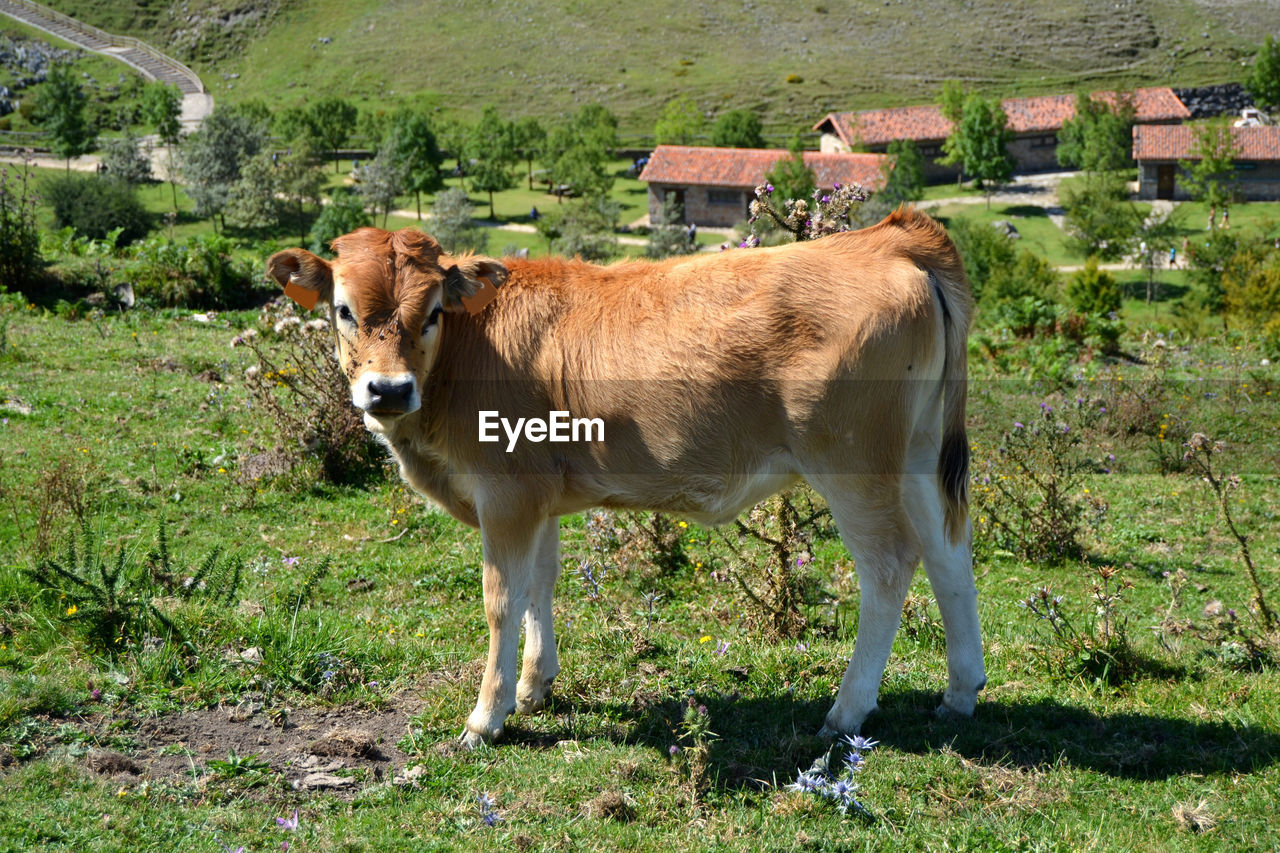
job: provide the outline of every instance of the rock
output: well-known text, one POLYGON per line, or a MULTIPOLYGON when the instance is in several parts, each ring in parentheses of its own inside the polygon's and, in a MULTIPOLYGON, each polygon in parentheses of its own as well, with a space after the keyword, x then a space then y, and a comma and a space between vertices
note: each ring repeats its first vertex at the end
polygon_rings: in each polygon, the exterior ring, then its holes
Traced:
POLYGON ((991 227, 1002 233, 1011 240, 1015 240, 1020 239, 1020 234, 1014 225, 1010 222, 1006 220, 998 220, 991 223, 991 227))

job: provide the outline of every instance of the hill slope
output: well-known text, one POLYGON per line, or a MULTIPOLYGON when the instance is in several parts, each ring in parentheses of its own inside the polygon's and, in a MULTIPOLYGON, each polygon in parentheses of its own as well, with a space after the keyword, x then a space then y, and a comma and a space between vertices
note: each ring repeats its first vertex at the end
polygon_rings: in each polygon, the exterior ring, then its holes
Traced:
POLYGON ((1259 39, 1280 21, 1275 3, 1253 0, 947 0, 805 0, 710 0, 692 8, 682 0, 507 0, 503 2, 388 0, 144 0, 130 5, 104 0, 51 0, 57 9, 105 27, 140 35, 196 64, 215 96, 232 100, 255 97, 274 103, 296 103, 327 93, 387 104, 410 95, 471 116, 491 102, 508 114, 554 117, 596 99, 622 116, 625 131, 647 133, 662 103, 687 93, 709 112, 731 107, 758 108, 776 130, 810 124, 827 111, 930 100, 943 80, 955 78, 994 94, 1005 95, 1156 83, 1195 84, 1236 79, 1259 39))

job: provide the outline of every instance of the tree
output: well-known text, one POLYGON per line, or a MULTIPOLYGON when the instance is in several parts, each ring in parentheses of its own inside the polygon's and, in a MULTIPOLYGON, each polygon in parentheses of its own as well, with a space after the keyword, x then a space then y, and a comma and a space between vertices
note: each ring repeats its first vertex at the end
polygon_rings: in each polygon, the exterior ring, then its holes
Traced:
POLYGON ((35 114, 50 135, 50 147, 53 152, 66 160, 66 169, 69 173, 70 159, 91 151, 96 143, 96 133, 86 119, 87 97, 79 83, 75 79, 70 65, 58 62, 51 66, 45 83, 36 97, 35 114))
POLYGON ((175 164, 175 152, 181 137, 182 126, 180 121, 182 105, 182 94, 176 86, 156 81, 146 84, 143 91, 142 108, 145 119, 154 129, 167 151, 167 177, 170 183, 173 196, 173 209, 176 216, 178 205, 176 191, 177 170, 175 164))
POLYGON ((186 183, 186 193, 194 200, 196 216, 218 219, 222 217, 230 196, 231 189, 240 179, 243 165, 263 149, 267 139, 267 127, 242 114, 227 109, 216 109, 203 123, 201 129, 185 139, 181 149, 182 160, 181 171, 186 183))
POLYGON ((1076 312, 1089 316, 1106 316, 1119 310, 1122 302, 1122 293, 1116 278, 1106 271, 1099 268, 1098 258, 1090 255, 1082 269, 1075 271, 1067 281, 1066 295, 1071 306, 1076 312))
POLYGON ((312 129, 312 113, 306 107, 298 106, 291 106, 280 110, 272 115, 272 125, 273 133, 287 144, 305 140, 313 144, 316 140, 316 135, 312 129))
POLYGON ((108 174, 135 186, 145 182, 151 178, 151 161, 145 152, 141 150, 138 138, 133 135, 131 131, 127 130, 123 136, 110 140, 104 148, 102 163, 104 169, 108 174))
POLYGON ((1119 95, 1114 104, 1081 93, 1077 97, 1075 115, 1064 123, 1059 135, 1058 158, 1061 165, 1091 172, 1115 171, 1131 166, 1132 131, 1136 112, 1131 96, 1119 95))
POLYGON ((940 90, 938 98, 940 111, 944 117, 954 125, 958 125, 962 119, 964 103, 968 95, 961 84, 955 80, 946 80, 940 90))
POLYGON ((895 140, 888 145, 887 152, 891 158, 881 167, 885 180, 885 185, 877 194, 881 201, 892 207, 905 202, 922 199, 925 182, 924 173, 924 160, 917 147, 912 140, 895 140))
POLYGON ((743 109, 735 109, 727 112, 718 117, 712 127, 711 136, 712 145, 718 147, 743 148, 765 148, 762 123, 754 112, 743 109))
POLYGON ((356 189, 374 216, 381 210, 384 228, 397 197, 405 190, 406 176, 391 149, 383 147, 371 161, 361 167, 356 189))
POLYGON ((275 226, 280 220, 280 202, 277 197, 280 191, 280 184, 272 153, 264 150, 252 156, 242 164, 239 178, 229 188, 225 210, 226 221, 235 227, 247 229, 266 229, 275 226))
POLYGON ((777 197, 783 201, 794 200, 808 200, 812 195, 816 187, 816 176, 813 170, 805 163, 800 134, 795 134, 789 147, 789 156, 777 161, 765 176, 765 181, 773 186, 777 197))
POLYGON ((305 141, 299 141, 277 164, 280 197, 283 203, 294 213, 301 241, 306 242, 305 204, 320 204, 325 179, 314 151, 305 141))
POLYGON ((328 97, 315 102, 310 109, 310 123, 321 147, 333 153, 335 172, 340 171, 336 153, 349 139, 356 126, 358 115, 357 107, 345 100, 337 97, 328 97))
MULTIPOLYGON (((1156 267, 1183 238, 1182 207, 1170 207, 1165 209, 1153 209, 1144 217, 1135 212, 1135 217, 1141 221, 1130 241, 1132 246, 1135 242, 1139 247, 1145 246, 1146 250, 1140 260, 1147 274, 1146 302, 1151 304, 1158 296, 1158 284, 1154 275, 1156 267)), ((1190 258, 1184 258, 1182 263, 1189 264, 1190 258)))
MULTIPOLYGON (((1190 159, 1179 164, 1185 171, 1184 183, 1193 198, 1225 211, 1234 197, 1236 182, 1234 164, 1236 145, 1231 127, 1224 124, 1213 124, 1203 126, 1195 132, 1190 159)), ((1216 229, 1215 221, 1209 224, 1216 229)))
POLYGON ((472 219, 472 204, 466 193, 462 189, 454 187, 437 194, 432 207, 433 235, 445 251, 454 254, 467 250, 483 252, 487 244, 488 230, 480 226, 472 219))
POLYGON ((657 144, 690 145, 705 127, 705 119, 695 102, 689 96, 682 96, 667 103, 654 127, 655 140, 657 144))
POLYGON ((645 256, 654 259, 661 259, 677 255, 689 254, 696 249, 689 239, 688 229, 683 225, 683 210, 669 194, 663 201, 658 221, 651 224, 648 242, 645 248, 645 256))
POLYGON ((478 123, 472 127, 467 143, 467 150, 470 161, 468 179, 472 190, 487 193, 489 201, 489 219, 496 219, 492 194, 512 188, 517 183, 512 168, 517 158, 513 128, 512 124, 502 119, 495 106, 487 106, 478 123))
POLYGON ((24 168, 20 175, 11 175, 8 170, 0 170, 0 293, 5 292, 6 287, 22 287, 35 281, 43 266, 40 250, 40 241, 36 217, 37 201, 29 186, 30 169, 24 168))
POLYGON ((399 111, 390 119, 387 131, 379 148, 379 152, 385 149, 392 164, 402 179, 402 190, 415 193, 418 220, 422 221, 421 200, 422 193, 433 193, 443 188, 443 157, 430 121, 425 114, 414 111, 399 111))
POLYGON ((536 118, 527 117, 516 122, 513 126, 513 140, 517 151, 526 164, 529 190, 533 191, 533 164, 546 140, 547 132, 545 128, 536 118))
POLYGON ((613 233, 620 206, 602 197, 585 199, 550 212, 535 224, 539 232, 548 242, 549 250, 555 253, 591 261, 608 261, 618 256, 618 242, 613 233))
POLYGON ((1273 35, 1268 35, 1255 56, 1253 64, 1244 85, 1258 107, 1267 111, 1280 110, 1280 44, 1273 35))
POLYGON ((1128 200, 1127 186, 1123 174, 1116 172, 1085 172, 1078 178, 1059 185, 1059 198, 1065 211, 1064 224, 1069 236, 1068 247, 1086 257, 1095 255, 1106 261, 1118 260, 1126 255, 1135 242, 1135 235, 1142 224, 1143 216, 1128 200))
POLYGON ((351 232, 359 228, 372 225, 372 221, 359 197, 350 188, 338 187, 332 192, 329 203, 323 207, 308 235, 311 251, 318 254, 328 254, 330 243, 338 237, 351 232))
POLYGON ((569 122, 554 129, 548 134, 540 156, 553 187, 567 187, 583 196, 598 197, 606 195, 613 184, 614 176, 609 169, 609 160, 617 143, 617 121, 615 116, 600 104, 587 104, 569 122))
POLYGON ((1013 172, 1014 160, 1006 149, 1013 136, 1007 127, 1007 117, 999 101, 986 99, 975 93, 965 97, 960 122, 943 144, 944 156, 940 162, 959 165, 964 173, 973 177, 986 192, 986 203, 989 210, 991 192, 994 186, 1007 181, 1013 172))

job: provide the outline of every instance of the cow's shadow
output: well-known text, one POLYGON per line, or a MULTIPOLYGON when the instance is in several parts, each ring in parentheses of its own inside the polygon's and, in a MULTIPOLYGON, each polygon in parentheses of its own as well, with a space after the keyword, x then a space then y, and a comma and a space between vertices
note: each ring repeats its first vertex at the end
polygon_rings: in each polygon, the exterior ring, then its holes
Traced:
MULTIPOLYGON (((898 751, 925 754, 946 748, 975 763, 1027 769, 1062 763, 1120 778, 1152 781, 1189 774, 1248 773, 1280 762, 1280 732, 1257 726, 1191 720, 1155 713, 1132 712, 1100 713, 1047 698, 1035 700, 981 697, 973 719, 939 719, 933 714, 939 695, 910 689, 881 693, 880 710, 865 723, 862 734, 898 751)), ((718 735, 709 742, 710 777, 723 788, 753 787, 764 781, 786 782, 829 748, 816 734, 830 705, 829 700, 800 699, 785 694, 758 698, 712 696, 695 700, 706 705, 709 727, 718 735)), ((647 746, 664 756, 689 739, 679 737, 686 703, 674 697, 648 703, 582 702, 556 698, 549 710, 561 721, 595 714, 618 723, 601 731, 563 730, 533 734, 513 718, 507 741, 527 746, 550 745, 562 737, 605 737, 619 742, 647 746)))

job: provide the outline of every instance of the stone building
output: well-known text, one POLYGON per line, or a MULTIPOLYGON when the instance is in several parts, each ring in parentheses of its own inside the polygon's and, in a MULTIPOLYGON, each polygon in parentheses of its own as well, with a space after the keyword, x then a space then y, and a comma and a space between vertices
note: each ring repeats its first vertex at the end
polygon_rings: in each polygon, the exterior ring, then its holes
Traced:
MULTIPOLYGON (((1137 125, 1133 128, 1133 159, 1138 163, 1139 199, 1187 199, 1189 195, 1182 180, 1185 174, 1180 162, 1198 159, 1193 152, 1197 128, 1190 126, 1159 126, 1137 125)), ((1248 200, 1280 200, 1280 127, 1274 126, 1228 127, 1233 139, 1236 189, 1239 196, 1248 200)))
MULTIPOLYGON (((672 198, 684 211, 684 222, 701 226, 730 227, 746 219, 755 188, 764 183, 765 175, 778 161, 792 155, 784 149, 741 149, 660 145, 653 152, 639 179, 648 183, 650 221, 658 222, 665 199, 672 198)), ((818 188, 830 190, 837 184, 844 186, 857 184, 870 191, 882 188, 884 181, 884 166, 891 158, 881 154, 863 154, 804 152, 804 162, 814 171, 818 188)))
MULTIPOLYGON (((911 140, 917 145, 925 161, 927 179, 956 177, 958 168, 935 162, 942 154, 942 143, 952 132, 952 123, 945 118, 936 104, 854 112, 830 113, 812 128, 822 134, 820 151, 860 151, 883 152, 893 140, 911 140)), ((1059 169, 1057 157, 1058 134, 1064 123, 1075 115, 1075 94, 1004 99, 1002 105, 1015 136, 1008 149, 1016 161, 1015 171, 1024 173, 1059 169)), ((1136 89, 1132 94, 1137 122, 1145 124, 1179 123, 1190 117, 1189 112, 1169 87, 1136 89)), ((1115 92, 1097 92, 1091 98, 1115 102, 1115 92)))

